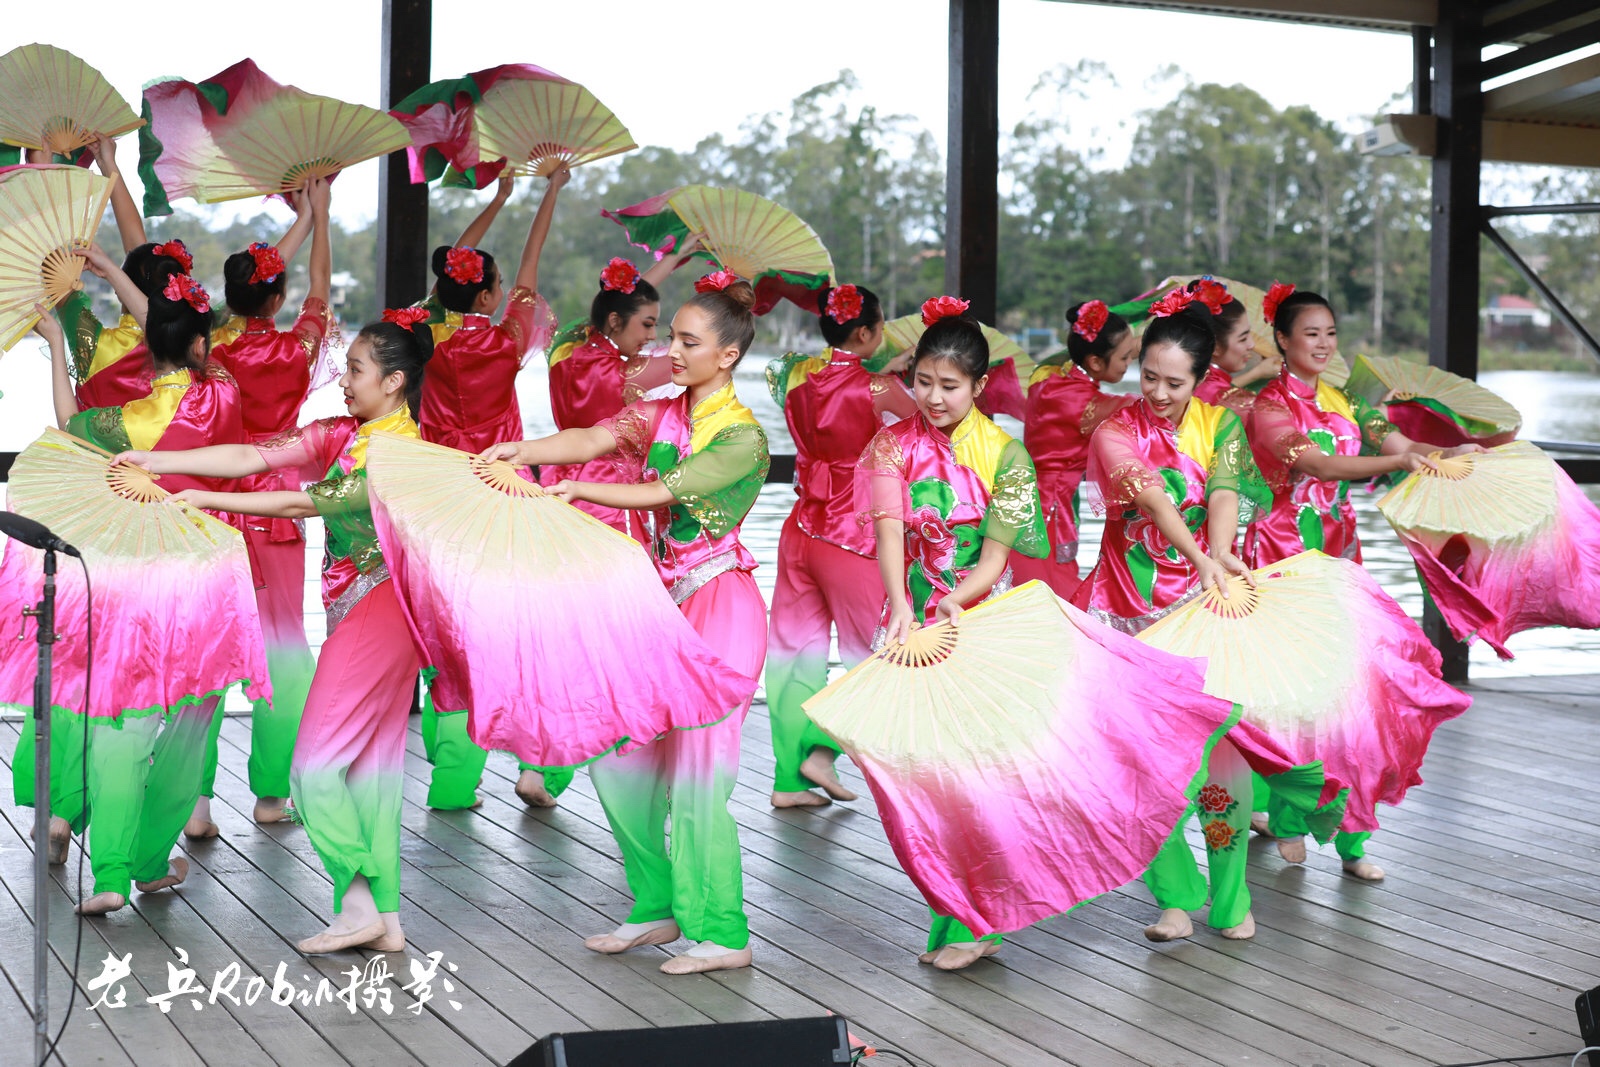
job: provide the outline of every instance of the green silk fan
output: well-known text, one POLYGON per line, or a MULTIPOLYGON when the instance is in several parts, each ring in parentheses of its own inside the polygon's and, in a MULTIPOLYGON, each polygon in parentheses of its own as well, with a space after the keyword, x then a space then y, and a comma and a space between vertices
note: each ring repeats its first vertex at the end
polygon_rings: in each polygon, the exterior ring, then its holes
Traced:
POLYGON ((1416 403, 1456 423, 1469 437, 1480 438, 1514 433, 1521 427, 1522 417, 1514 406, 1478 383, 1435 367, 1390 357, 1359 355, 1345 385, 1347 391, 1360 396, 1381 409, 1387 403, 1416 403))

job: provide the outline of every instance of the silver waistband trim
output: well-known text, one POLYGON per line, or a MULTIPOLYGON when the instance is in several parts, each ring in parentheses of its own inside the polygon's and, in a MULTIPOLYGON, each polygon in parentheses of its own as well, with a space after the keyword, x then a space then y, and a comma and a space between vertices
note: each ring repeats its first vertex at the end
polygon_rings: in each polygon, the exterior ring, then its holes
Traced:
POLYGON ((675 603, 680 605, 715 577, 738 568, 740 564, 736 550, 714 556, 691 568, 670 585, 669 591, 675 603))
POLYGON ((354 582, 326 609, 327 632, 330 636, 335 629, 362 598, 390 577, 386 564, 380 564, 377 568, 368 573, 358 575, 354 582))
MULTIPOLYGON (((886 626, 889 604, 886 597, 880 616, 881 621, 874 631, 869 647, 875 652, 880 650, 884 647, 887 637, 887 630, 886 626)), ((999 579, 995 582, 985 600, 1007 593, 1013 588, 1013 575, 1009 565, 999 579)))
POLYGON ((1098 608, 1090 607, 1087 612, 1097 620, 1121 632, 1135 636, 1162 619, 1185 606, 1203 591, 1197 586, 1163 609, 1143 615, 1127 618, 1115 615, 1098 608))

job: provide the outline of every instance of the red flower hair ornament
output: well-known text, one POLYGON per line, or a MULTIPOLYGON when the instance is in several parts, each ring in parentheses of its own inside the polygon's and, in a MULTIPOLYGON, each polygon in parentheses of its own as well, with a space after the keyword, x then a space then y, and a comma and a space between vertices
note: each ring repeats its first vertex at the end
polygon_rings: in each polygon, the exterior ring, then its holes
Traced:
POLYGON ((475 249, 469 246, 452 248, 446 253, 445 274, 454 281, 463 285, 480 284, 484 278, 484 261, 482 255, 475 249))
POLYGON ((851 283, 831 289, 825 304, 825 313, 836 323, 842 325, 858 318, 861 314, 863 302, 858 288, 851 283))
POLYGON ((613 257, 600 274, 600 285, 603 290, 632 294, 643 276, 631 261, 621 257, 613 257))
POLYGON ((186 274, 193 270, 193 257, 182 240, 177 238, 157 245, 152 250, 152 254, 166 256, 177 260, 186 274))
POLYGON ((1224 306, 1233 299, 1225 285, 1211 278, 1202 278, 1195 283, 1192 290, 1193 299, 1202 303, 1214 314, 1220 314, 1224 306))
POLYGON ((187 303, 196 311, 209 314, 211 306, 207 292, 194 278, 187 274, 170 275, 163 291, 163 297, 174 302, 182 301, 187 303))
POLYGON ((381 321, 396 324, 408 330, 415 325, 426 321, 429 317, 429 312, 421 307, 407 307, 398 309, 387 309, 383 312, 381 321))
POLYGON ((921 306, 921 318, 925 327, 930 327, 941 319, 959 317, 970 308, 970 301, 946 295, 930 299, 921 306))
POLYGON ((256 264, 248 284, 271 283, 283 274, 286 268, 285 262, 276 248, 261 242, 251 243, 247 250, 256 264))
POLYGON ((704 275, 694 283, 694 288, 697 293, 716 292, 722 292, 741 279, 734 272, 724 269, 704 275))
POLYGON ((1278 309, 1282 301, 1292 294, 1296 290, 1294 285, 1274 281, 1265 296, 1262 303, 1263 319, 1268 325, 1274 325, 1278 309))
POLYGON ((1152 318, 1168 317, 1181 311, 1197 299, 1195 295, 1180 287, 1169 292, 1150 307, 1149 313, 1152 318))
POLYGON ((1109 308, 1103 301, 1096 299, 1081 305, 1071 328, 1074 333, 1091 343, 1095 341, 1108 320, 1109 308))

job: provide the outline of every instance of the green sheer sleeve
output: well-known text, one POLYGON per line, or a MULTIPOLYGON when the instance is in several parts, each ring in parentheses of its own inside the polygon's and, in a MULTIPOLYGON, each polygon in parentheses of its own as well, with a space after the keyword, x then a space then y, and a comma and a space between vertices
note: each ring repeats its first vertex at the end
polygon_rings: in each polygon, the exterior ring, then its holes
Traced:
POLYGON ((1390 433, 1398 432, 1396 426, 1388 420, 1384 412, 1359 395, 1347 392, 1344 394, 1349 401, 1361 434, 1363 455, 1378 455, 1383 441, 1390 433))
POLYGON ((88 293, 81 290, 75 292, 55 307, 55 314, 63 329, 68 347, 73 380, 80 383, 87 377, 103 325, 92 312, 92 302, 88 293))
POLYGON ((795 365, 812 357, 793 352, 789 352, 770 361, 765 369, 765 378, 769 393, 780 411, 784 408, 790 378, 795 365))
POLYGON ((1210 468, 1207 472, 1206 492, 1208 500, 1213 493, 1224 490, 1234 491, 1238 496, 1239 526, 1243 527, 1270 510, 1272 493, 1256 464, 1242 422, 1236 414, 1227 410, 1219 422, 1213 443, 1214 447, 1210 468))
POLYGON ((758 425, 738 422, 719 431, 706 448, 693 453, 662 476, 662 481, 675 498, 712 538, 723 536, 735 527, 749 511, 760 491, 770 464, 766 435, 758 425))
POLYGON ((361 573, 369 573, 383 562, 371 513, 365 467, 347 474, 331 471, 330 476, 306 489, 325 525, 326 547, 333 557, 349 557, 361 573))
POLYGON ((92 443, 114 454, 131 449, 122 407, 98 407, 81 410, 69 419, 66 430, 69 434, 92 443))
POLYGON ((1033 558, 1047 558, 1049 546, 1034 464, 1022 444, 1012 439, 1003 451, 994 476, 990 502, 979 530, 980 536, 1006 545, 1014 551, 1033 558))

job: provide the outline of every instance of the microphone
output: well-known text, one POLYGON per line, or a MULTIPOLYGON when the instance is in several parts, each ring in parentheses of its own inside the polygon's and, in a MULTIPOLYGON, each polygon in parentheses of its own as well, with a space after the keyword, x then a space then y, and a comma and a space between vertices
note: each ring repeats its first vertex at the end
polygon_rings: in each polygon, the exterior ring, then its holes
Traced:
POLYGON ((43 524, 21 515, 6 511, 0 511, 0 533, 37 549, 59 552, 66 555, 81 558, 79 550, 56 536, 43 524))

